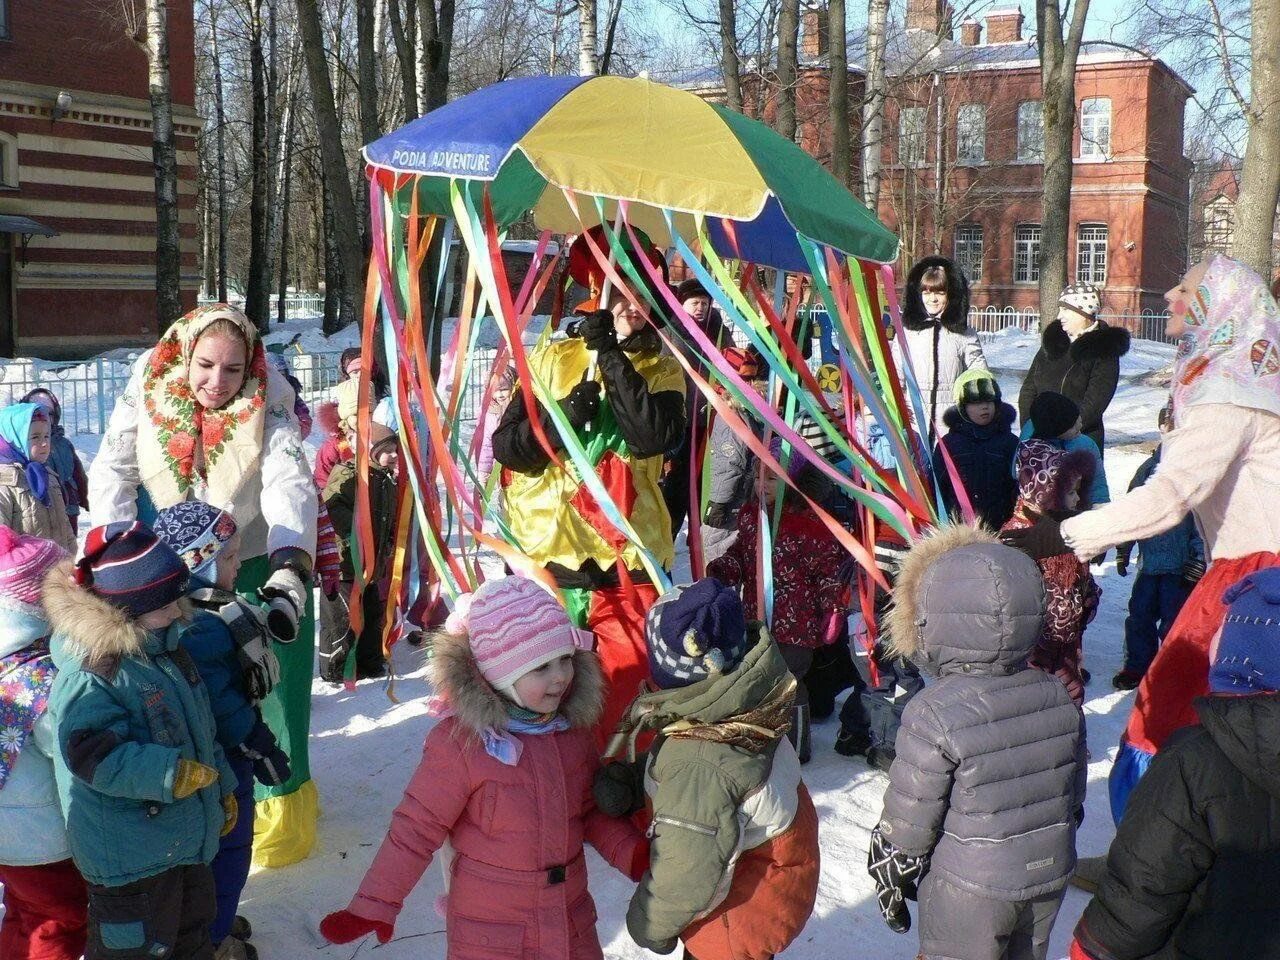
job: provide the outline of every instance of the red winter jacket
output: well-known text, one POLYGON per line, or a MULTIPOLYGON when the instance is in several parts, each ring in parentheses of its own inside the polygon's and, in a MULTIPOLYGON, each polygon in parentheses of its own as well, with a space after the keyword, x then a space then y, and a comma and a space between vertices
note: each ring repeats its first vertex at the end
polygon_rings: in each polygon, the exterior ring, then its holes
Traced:
MULTIPOLYGON (((844 583, 838 574, 847 554, 811 509, 784 509, 773 545, 774 616, 770 629, 778 644, 817 648, 823 646, 827 622, 831 612, 845 608, 844 583)), ((759 502, 753 499, 743 507, 738 518, 738 537, 726 553, 707 566, 707 574, 728 585, 741 585, 748 619, 760 619, 756 593, 759 502)))

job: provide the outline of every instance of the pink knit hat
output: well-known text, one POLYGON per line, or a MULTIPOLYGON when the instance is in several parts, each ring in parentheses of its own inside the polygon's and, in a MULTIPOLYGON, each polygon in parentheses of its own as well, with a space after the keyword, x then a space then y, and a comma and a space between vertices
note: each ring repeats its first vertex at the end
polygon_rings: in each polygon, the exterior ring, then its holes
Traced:
POLYGON ((44 617, 41 599, 43 578, 51 567, 69 555, 54 541, 18 533, 7 526, 0 525, 0 608, 40 618, 44 617))
POLYGON ((447 632, 467 634, 472 652, 482 676, 498 691, 510 694, 517 679, 549 662, 580 649, 589 650, 594 646, 594 634, 574 627, 561 603, 535 581, 517 576, 509 576, 502 579, 486 581, 475 593, 461 596, 445 625, 447 632))

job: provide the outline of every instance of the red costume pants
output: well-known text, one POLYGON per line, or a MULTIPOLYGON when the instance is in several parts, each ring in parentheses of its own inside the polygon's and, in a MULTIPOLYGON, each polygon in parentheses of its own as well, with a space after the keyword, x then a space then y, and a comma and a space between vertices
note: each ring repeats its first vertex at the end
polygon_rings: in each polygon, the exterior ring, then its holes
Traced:
POLYGON ((631 702, 640 691, 640 684, 650 677, 647 647, 644 637, 645 614, 659 597, 656 588, 648 584, 636 584, 629 588, 621 586, 593 591, 587 617, 587 628, 596 635, 597 651, 607 685, 605 704, 596 730, 598 743, 604 748, 631 702))

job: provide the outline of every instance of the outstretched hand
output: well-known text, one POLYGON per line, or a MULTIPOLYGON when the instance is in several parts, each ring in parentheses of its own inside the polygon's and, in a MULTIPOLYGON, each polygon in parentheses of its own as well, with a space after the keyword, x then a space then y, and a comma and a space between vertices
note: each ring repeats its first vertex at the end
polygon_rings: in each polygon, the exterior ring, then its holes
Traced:
POLYGON ((1063 539, 1061 533, 1059 520, 1047 515, 1042 517, 1031 527, 1003 531, 999 535, 1001 542, 1020 550, 1035 560, 1072 552, 1063 539))

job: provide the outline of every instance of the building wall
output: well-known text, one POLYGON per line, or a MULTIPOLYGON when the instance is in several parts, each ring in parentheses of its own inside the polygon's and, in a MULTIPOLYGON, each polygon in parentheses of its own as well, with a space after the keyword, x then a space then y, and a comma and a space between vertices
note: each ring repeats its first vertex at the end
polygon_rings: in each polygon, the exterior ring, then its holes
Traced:
MULTIPOLYGON (((17 353, 47 356, 86 355, 106 347, 154 342, 157 332, 154 285, 155 235, 154 179, 145 51, 124 35, 123 25, 102 16, 93 0, 9 0, 10 38, 0 42, 0 135, 17 155, 17 183, 0 190, 0 213, 27 216, 60 232, 57 237, 31 237, 24 255, 16 242, 12 309, 17 353), (54 104, 63 90, 72 97, 68 112, 54 120, 54 104)), ((170 52, 178 160, 184 303, 193 306, 198 285, 195 140, 200 122, 194 108, 194 28, 192 0, 169 0, 170 52)))

